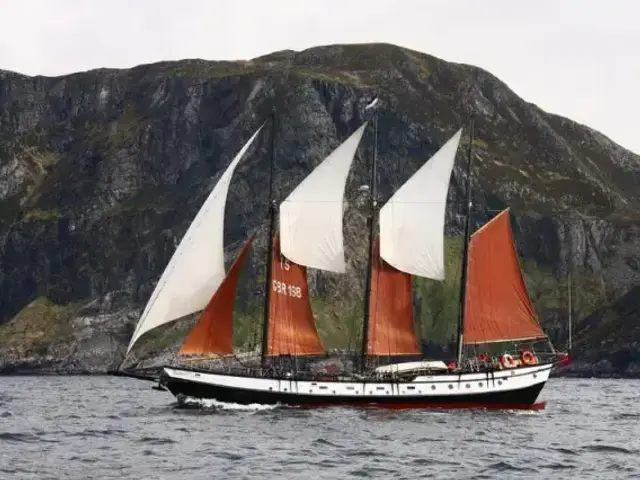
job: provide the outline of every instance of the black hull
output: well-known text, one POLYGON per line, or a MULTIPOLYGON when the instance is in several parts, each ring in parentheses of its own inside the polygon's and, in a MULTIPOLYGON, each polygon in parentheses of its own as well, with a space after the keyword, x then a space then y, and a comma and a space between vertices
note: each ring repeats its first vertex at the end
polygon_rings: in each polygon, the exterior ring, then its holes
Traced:
POLYGON ((172 378, 168 378, 162 383, 175 397, 182 396, 203 399, 211 399, 225 403, 275 405, 279 404, 295 407, 318 407, 341 406, 369 407, 404 408, 490 408, 513 409, 536 409, 543 408, 545 404, 536 404, 537 399, 546 382, 540 383, 518 390, 462 395, 440 396, 390 397, 369 397, 363 398, 332 395, 323 396, 261 391, 257 391, 213 385, 172 378))

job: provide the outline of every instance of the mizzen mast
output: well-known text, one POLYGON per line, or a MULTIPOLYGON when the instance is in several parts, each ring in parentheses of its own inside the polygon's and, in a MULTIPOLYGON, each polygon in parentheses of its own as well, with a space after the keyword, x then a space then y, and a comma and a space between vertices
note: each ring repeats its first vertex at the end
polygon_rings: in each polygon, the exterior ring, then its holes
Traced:
POLYGON ((471 214, 472 210, 471 179, 472 148, 473 136, 473 117, 470 118, 469 133, 467 175, 467 183, 466 212, 463 249, 459 301, 459 310, 457 330, 457 340, 456 357, 457 365, 460 366, 462 361, 464 334, 464 329, 466 301, 469 247, 471 214))

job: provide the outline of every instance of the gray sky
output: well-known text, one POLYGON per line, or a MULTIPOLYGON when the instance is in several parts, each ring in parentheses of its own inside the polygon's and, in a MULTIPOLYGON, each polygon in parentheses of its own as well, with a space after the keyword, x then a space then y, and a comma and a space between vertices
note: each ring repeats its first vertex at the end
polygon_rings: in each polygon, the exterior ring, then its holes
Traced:
POLYGON ((566 116, 597 129, 627 148, 640 154, 640 95, 636 92, 640 85, 640 0, 161 0, 0 0, 0 68, 31 74, 57 75, 100 67, 126 67, 162 60, 187 58, 222 59, 247 59, 277 50, 288 49, 299 50, 313 46, 338 43, 388 42, 432 54, 447 60, 475 64, 495 74, 526 100, 536 103, 543 109, 566 116))

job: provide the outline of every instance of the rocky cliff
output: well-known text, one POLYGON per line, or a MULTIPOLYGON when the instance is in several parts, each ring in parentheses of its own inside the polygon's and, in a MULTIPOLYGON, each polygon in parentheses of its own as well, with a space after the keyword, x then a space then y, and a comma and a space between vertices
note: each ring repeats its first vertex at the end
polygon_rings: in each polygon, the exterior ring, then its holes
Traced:
MULTIPOLYGON (((379 177, 382 201, 391 194, 459 128, 467 125, 470 113, 475 119, 473 190, 476 228, 506 205, 513 209, 517 241, 529 287, 542 321, 559 347, 566 340, 566 272, 573 272, 575 316, 579 321, 640 283, 640 159, 591 129, 546 112, 520 98, 489 72, 386 44, 318 47, 301 52, 286 51, 243 62, 178 61, 145 65, 127 70, 99 70, 48 79, 0 71, 0 321, 0 370, 102 371, 119 363, 138 316, 181 236, 229 160, 275 107, 277 112, 275 182, 277 199, 282 199, 317 163, 362 122, 365 102, 375 93, 380 96, 379 177)), ((358 186, 366 183, 373 139, 369 133, 362 143, 349 179, 346 231, 350 271, 343 277, 311 273, 315 311, 327 346, 353 346, 361 310, 364 256, 362 200, 358 186)), ((269 135, 263 135, 235 173, 227 206, 225 235, 230 255, 250 231, 259 234, 239 295, 238 343, 249 343, 259 319, 266 216, 269 135)), ((417 282, 416 304, 422 334, 446 337, 452 332, 455 302, 451 300, 457 277, 464 188, 464 151, 460 150, 450 190, 448 212, 448 277, 445 283, 417 282)), ((138 359, 176 343, 188 321, 148 335, 137 353, 138 359)), ((584 361, 593 362, 613 348, 607 343, 584 361)), ((589 328, 584 337, 598 335, 598 329, 589 328)))
POLYGON ((597 310, 581 321, 574 344, 576 360, 563 370, 563 374, 572 376, 589 377, 640 377, 640 314, 640 287, 635 287, 611 304, 597 310))

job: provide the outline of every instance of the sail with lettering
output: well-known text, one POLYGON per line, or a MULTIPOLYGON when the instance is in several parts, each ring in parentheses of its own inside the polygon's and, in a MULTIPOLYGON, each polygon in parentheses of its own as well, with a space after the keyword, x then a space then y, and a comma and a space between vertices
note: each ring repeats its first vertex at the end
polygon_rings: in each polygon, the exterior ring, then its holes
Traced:
POLYGON ((272 256, 272 287, 270 291, 270 304, 268 346, 268 355, 317 355, 325 352, 315 324, 309 296, 306 268, 311 268, 340 273, 345 271, 343 231, 343 215, 344 193, 349 171, 366 126, 365 122, 316 167, 291 193, 280 205, 279 233, 275 238, 272 256))
POLYGON ((372 356, 415 355, 421 353, 416 333, 412 304, 412 276, 440 280, 444 280, 444 233, 446 202, 452 170, 462 131, 458 130, 413 176, 401 186, 380 210, 379 254, 377 246, 374 259, 370 301, 370 313, 367 354, 372 356))
POLYGON ((319 355, 324 353, 324 347, 318 334, 310 302, 306 267, 290 261, 281 253, 279 234, 275 234, 271 259, 272 267, 268 339, 268 356, 292 355, 296 356, 319 355))
POLYGON ((224 214, 229 186, 236 167, 256 138, 264 126, 260 126, 238 153, 224 172, 207 198, 184 235, 157 284, 145 308, 127 348, 127 354, 139 338, 148 331, 167 323, 203 310, 211 300, 213 295, 226 277, 224 262, 224 214))
POLYGON ((547 338, 538 321, 521 270, 510 222, 509 209, 506 209, 484 225, 470 237, 465 308, 464 344, 481 344, 499 342, 514 342, 547 338))

